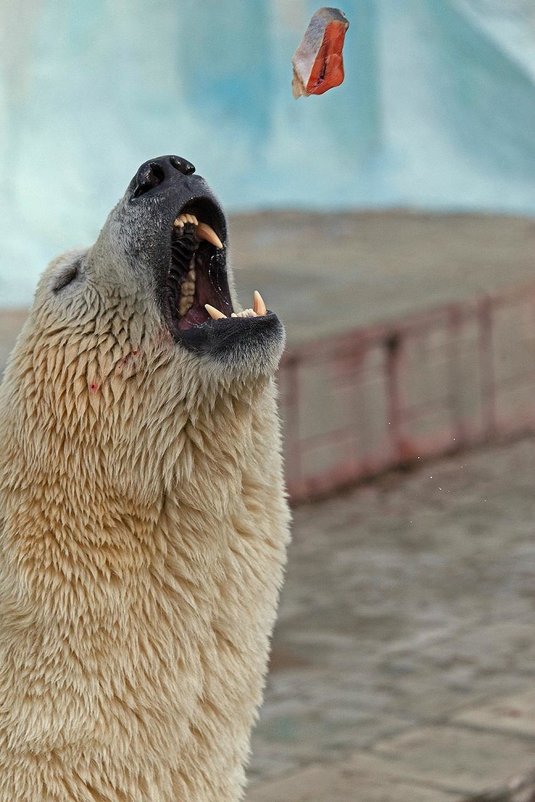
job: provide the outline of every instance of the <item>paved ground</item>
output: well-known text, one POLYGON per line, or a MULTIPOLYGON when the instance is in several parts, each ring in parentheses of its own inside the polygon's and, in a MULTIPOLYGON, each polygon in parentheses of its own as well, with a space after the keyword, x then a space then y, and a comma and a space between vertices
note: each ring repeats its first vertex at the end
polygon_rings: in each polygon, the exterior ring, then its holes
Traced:
POLYGON ((254 739, 250 802, 402 802, 458 800, 535 768, 535 441, 528 439, 502 447, 495 447, 434 464, 426 464, 414 473, 390 475, 380 482, 333 499, 297 509, 286 585, 284 590, 265 705, 254 739))

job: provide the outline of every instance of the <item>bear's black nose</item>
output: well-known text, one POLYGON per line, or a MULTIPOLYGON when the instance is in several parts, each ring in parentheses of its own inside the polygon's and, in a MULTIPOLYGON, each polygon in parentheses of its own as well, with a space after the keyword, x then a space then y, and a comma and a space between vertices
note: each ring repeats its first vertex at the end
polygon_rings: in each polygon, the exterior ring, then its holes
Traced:
POLYGON ((169 155, 149 160, 141 165, 132 182, 132 197, 136 198, 157 187, 162 184, 167 180, 173 180, 176 176, 177 171, 185 176, 192 175, 195 171, 194 165, 185 159, 174 155, 169 155))

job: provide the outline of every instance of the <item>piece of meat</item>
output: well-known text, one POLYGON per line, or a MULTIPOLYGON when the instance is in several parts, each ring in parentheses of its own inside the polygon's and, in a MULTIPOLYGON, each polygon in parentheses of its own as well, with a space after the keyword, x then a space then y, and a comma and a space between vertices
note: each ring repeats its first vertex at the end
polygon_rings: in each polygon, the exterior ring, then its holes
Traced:
POLYGON ((313 15, 303 38, 292 59, 293 69, 293 77, 292 86, 294 98, 316 94, 322 94, 332 88, 341 84, 344 79, 344 71, 342 51, 346 32, 349 26, 349 22, 341 10, 335 8, 323 7, 313 15))

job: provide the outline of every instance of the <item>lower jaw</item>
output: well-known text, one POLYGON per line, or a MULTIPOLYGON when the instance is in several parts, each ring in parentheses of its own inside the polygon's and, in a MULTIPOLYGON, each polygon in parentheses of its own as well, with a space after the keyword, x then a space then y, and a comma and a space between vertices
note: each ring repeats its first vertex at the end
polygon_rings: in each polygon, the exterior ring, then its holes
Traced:
POLYGON ((284 330, 277 316, 272 311, 263 316, 252 318, 230 317, 218 320, 209 320, 203 325, 191 326, 183 330, 176 330, 175 341, 196 355, 210 357, 229 368, 244 370, 260 373, 264 372, 263 363, 267 360, 271 363, 274 359, 278 362, 284 341, 284 330))
POLYGON ((221 310, 209 303, 203 303, 195 298, 191 305, 180 318, 178 324, 178 329, 183 331, 207 322, 211 319, 216 321, 231 318, 249 318, 262 317, 267 315, 267 310, 264 300, 256 289, 253 294, 253 304, 251 308, 248 308, 236 313, 232 309, 230 301, 226 299, 224 305, 228 314, 223 313, 221 310))

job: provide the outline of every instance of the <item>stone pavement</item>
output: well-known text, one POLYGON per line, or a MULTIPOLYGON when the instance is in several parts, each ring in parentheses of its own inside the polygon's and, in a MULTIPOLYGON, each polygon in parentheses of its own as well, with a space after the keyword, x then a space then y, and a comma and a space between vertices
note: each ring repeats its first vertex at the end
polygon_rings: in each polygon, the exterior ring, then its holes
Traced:
POLYGON ((499 794, 481 796, 485 802, 533 802, 534 782, 516 795, 503 790, 507 780, 521 778, 535 768, 535 440, 525 440, 423 465, 413 472, 388 475, 374 484, 296 510, 287 581, 284 588, 265 703, 254 738, 248 802, 457 802, 489 788, 501 789, 499 794))

